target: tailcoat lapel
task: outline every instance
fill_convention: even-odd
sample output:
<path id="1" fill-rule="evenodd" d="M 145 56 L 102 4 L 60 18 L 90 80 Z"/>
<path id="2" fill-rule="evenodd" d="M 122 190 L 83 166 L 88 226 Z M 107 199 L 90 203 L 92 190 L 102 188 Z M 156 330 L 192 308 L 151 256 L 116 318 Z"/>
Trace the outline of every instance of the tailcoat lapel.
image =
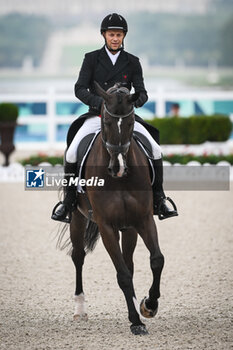
<path id="1" fill-rule="evenodd" d="M 113 69 L 113 65 L 110 58 L 109 57 L 105 49 L 105 47 L 103 47 L 100 51 L 100 53 L 98 57 L 98 60 L 99 62 L 108 73 L 107 74 Z"/>
<path id="2" fill-rule="evenodd" d="M 105 81 L 107 81 L 113 78 L 119 71 L 123 70 L 125 66 L 129 63 L 128 55 L 124 52 L 126 51 L 121 51 L 121 52 L 114 66 L 111 61 L 105 49 L 105 47 L 103 47 L 100 51 L 99 57 L 98 58 L 99 62 L 104 68 L 107 72 L 107 74 L 105 78 Z"/>
<path id="3" fill-rule="evenodd" d="M 106 81 L 110 80 L 113 77 L 117 74 L 119 73 L 119 71 L 123 70 L 126 65 L 127 65 L 129 61 L 128 59 L 128 55 L 123 51 L 121 51 L 121 52 L 115 64 L 116 65 L 112 65 L 112 68 L 109 72 L 106 78 Z"/>

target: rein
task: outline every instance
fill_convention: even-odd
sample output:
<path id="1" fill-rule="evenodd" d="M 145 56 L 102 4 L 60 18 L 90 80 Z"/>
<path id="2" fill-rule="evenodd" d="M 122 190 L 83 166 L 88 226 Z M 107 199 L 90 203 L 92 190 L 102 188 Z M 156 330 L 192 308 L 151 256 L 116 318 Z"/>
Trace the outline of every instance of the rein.
<path id="1" fill-rule="evenodd" d="M 108 142 L 104 140 L 103 135 L 102 137 L 102 141 L 106 149 L 112 151 L 110 152 L 118 154 L 121 153 L 126 153 L 127 150 L 130 145 L 130 141 L 122 145 L 115 145 Z M 129 117 L 133 112 L 134 114 L 134 108 L 132 108 L 130 112 L 128 114 L 120 115 L 114 114 L 110 112 L 107 108 L 105 102 L 104 104 L 104 108 L 103 115 L 106 111 L 111 117 L 117 118 L 117 119 Z"/>

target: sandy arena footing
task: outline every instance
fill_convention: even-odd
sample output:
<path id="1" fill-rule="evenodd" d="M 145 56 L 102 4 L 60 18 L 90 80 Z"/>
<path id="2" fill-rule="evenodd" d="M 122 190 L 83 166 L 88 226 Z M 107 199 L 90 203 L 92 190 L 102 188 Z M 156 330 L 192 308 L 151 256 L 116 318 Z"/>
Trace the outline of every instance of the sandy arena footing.
<path id="1" fill-rule="evenodd" d="M 73 321 L 73 297 L 75 282 L 75 270 L 70 257 L 55 249 L 58 224 L 50 219 L 52 208 L 57 201 L 57 192 L 25 192 L 22 184 L 0 184 L 1 201 L 0 208 L 0 348 L 8 350 L 46 349 L 105 350 L 136 350 L 170 350 L 183 349 L 228 350 L 233 348 L 233 253 L 233 212 L 232 207 L 233 191 L 185 192 L 179 191 L 166 193 L 176 201 L 179 211 L 179 217 L 160 222 L 156 219 L 161 249 L 165 257 L 165 266 L 162 276 L 160 305 L 158 315 L 153 319 L 144 321 L 150 334 L 146 336 L 134 336 L 130 332 L 125 301 L 122 293 L 117 284 L 115 270 L 111 261 L 100 240 L 94 252 L 86 257 L 84 272 L 84 288 L 87 302 L 89 319 L 80 323 Z M 135 274 L 134 281 L 138 302 L 148 293 L 152 278 L 149 266 L 149 254 L 140 238 L 133 258 L 135 262 Z"/>

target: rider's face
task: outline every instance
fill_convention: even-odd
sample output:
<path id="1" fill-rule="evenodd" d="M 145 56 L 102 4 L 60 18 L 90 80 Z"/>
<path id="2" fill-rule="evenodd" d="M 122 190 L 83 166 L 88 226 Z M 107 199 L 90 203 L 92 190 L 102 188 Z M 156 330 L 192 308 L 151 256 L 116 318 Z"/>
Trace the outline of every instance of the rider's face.
<path id="1" fill-rule="evenodd" d="M 116 50 L 121 47 L 124 37 L 125 36 L 123 30 L 107 30 L 104 34 L 105 40 L 106 38 L 107 46 L 110 50 Z"/>

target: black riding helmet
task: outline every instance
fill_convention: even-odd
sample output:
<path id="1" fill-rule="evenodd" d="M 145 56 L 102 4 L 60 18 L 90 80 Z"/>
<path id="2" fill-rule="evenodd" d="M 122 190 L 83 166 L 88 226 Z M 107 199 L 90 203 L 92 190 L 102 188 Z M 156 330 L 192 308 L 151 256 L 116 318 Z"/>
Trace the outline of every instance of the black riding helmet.
<path id="1" fill-rule="evenodd" d="M 115 29 L 124 30 L 122 31 L 126 34 L 128 30 L 128 26 L 126 20 L 120 15 L 116 13 L 111 13 L 113 14 L 110 14 L 104 18 L 101 24 L 101 28 L 100 30 L 102 35 L 106 30 Z"/>
<path id="2" fill-rule="evenodd" d="M 128 26 L 126 20 L 120 15 L 116 13 L 111 13 L 113 14 L 110 14 L 104 18 L 101 24 L 101 29 L 100 27 L 101 34 L 102 34 L 108 30 L 114 29 L 123 30 L 124 34 L 126 35 L 128 30 Z M 118 49 L 114 50 L 110 50 L 116 52 L 120 51 L 124 49 L 124 42 L 122 42 L 122 47 Z M 107 47 L 107 44 L 106 40 L 105 38 L 105 43 Z"/>

